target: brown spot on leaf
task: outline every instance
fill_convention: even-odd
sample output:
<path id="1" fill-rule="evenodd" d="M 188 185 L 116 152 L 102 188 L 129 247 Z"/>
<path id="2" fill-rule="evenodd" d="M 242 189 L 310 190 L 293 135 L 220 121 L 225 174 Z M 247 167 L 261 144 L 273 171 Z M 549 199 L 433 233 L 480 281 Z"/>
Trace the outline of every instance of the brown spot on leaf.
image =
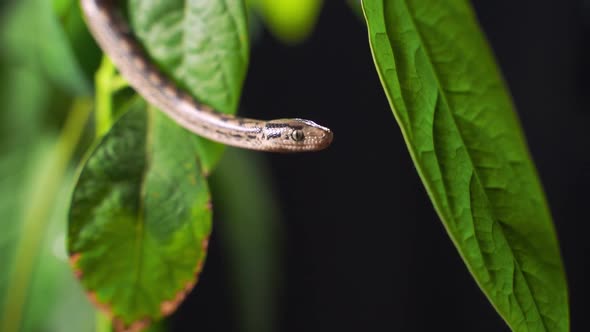
<path id="1" fill-rule="evenodd" d="M 199 275 L 202 270 L 206 255 L 207 254 L 203 253 L 195 268 L 195 279 L 186 283 L 184 288 L 176 294 L 174 298 L 170 300 L 162 302 L 160 309 L 161 313 L 165 316 L 169 315 L 176 311 L 179 306 L 196 285 L 199 279 Z M 207 251 L 209 241 L 206 237 L 202 242 L 202 247 L 203 251 Z"/>
<path id="2" fill-rule="evenodd" d="M 113 314 L 111 308 L 107 305 L 101 302 L 100 301 L 97 296 L 96 292 L 92 291 L 91 292 L 87 292 L 87 296 L 91 303 L 98 309 L 102 312 L 106 314 L 108 317 L 112 319 L 114 315 Z"/>
<path id="3" fill-rule="evenodd" d="M 80 260 L 81 256 L 81 254 L 80 253 L 76 253 L 72 255 L 71 255 L 69 259 L 70 263 L 72 266 L 76 266 L 77 262 Z"/>
<path id="4" fill-rule="evenodd" d="M 69 259 L 70 265 L 74 274 L 76 278 L 80 279 L 81 278 L 83 274 L 81 270 L 78 266 L 77 264 L 79 261 L 81 257 L 81 255 L 80 253 L 76 253 L 76 254 L 71 255 Z"/>
<path id="5" fill-rule="evenodd" d="M 87 297 L 92 304 L 96 308 L 102 312 L 110 319 L 111 319 L 116 332 L 138 332 L 142 331 L 149 326 L 151 322 L 149 318 L 145 318 L 134 322 L 128 326 L 119 318 L 115 317 L 110 306 L 100 301 L 96 292 L 93 291 L 86 292 Z M 70 256 L 69 260 L 73 270 L 76 277 L 81 278 L 82 272 L 77 265 L 81 258 L 81 253 L 77 253 Z"/>
<path id="6" fill-rule="evenodd" d="M 187 282 L 187 284 L 185 286 L 185 290 L 187 293 L 191 291 L 193 289 L 197 282 L 198 281 L 198 277 L 193 281 Z"/>
<path id="7" fill-rule="evenodd" d="M 202 258 L 198 263 L 196 267 L 195 274 L 196 275 L 200 274 L 200 271 L 201 273 L 203 267 L 204 261 Z"/>
<path id="8" fill-rule="evenodd" d="M 209 243 L 209 239 L 207 238 L 205 238 L 202 242 L 202 250 L 203 252 L 201 258 L 197 264 L 195 271 L 195 274 L 196 278 L 197 278 L 201 271 L 202 271 L 206 256 L 206 254 L 208 247 Z"/>
<path id="9" fill-rule="evenodd" d="M 145 318 L 138 320 L 134 322 L 130 325 L 126 325 L 120 318 L 114 316 L 111 308 L 106 304 L 101 302 L 98 298 L 96 292 L 87 292 L 87 296 L 92 304 L 99 310 L 105 314 L 112 322 L 115 332 L 139 332 L 145 330 L 151 323 L 150 318 Z"/>
<path id="10" fill-rule="evenodd" d="M 177 309 L 180 304 L 185 298 L 187 293 L 183 288 L 183 290 L 176 294 L 176 296 L 172 299 L 168 301 L 165 301 L 161 304 L 160 309 L 161 313 L 165 316 L 167 316 L 173 313 Z"/>
<path id="11" fill-rule="evenodd" d="M 192 291 L 197 282 L 198 278 L 193 281 L 189 281 L 181 291 L 176 294 L 174 298 L 168 301 L 163 302 L 160 307 L 161 313 L 165 316 L 172 314 L 184 300 L 188 294 Z"/>
<path id="12" fill-rule="evenodd" d="M 150 324 L 150 320 L 147 318 L 133 322 L 132 324 L 128 326 L 121 320 L 117 318 L 113 319 L 113 326 L 115 331 L 118 332 L 138 332 L 142 331 L 147 328 Z"/>

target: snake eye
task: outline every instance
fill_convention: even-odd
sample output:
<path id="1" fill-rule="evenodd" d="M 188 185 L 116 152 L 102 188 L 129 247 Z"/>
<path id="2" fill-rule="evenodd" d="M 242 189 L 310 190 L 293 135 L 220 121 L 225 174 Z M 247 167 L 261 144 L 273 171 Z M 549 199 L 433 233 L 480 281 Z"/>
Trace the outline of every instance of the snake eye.
<path id="1" fill-rule="evenodd" d="M 304 138 L 304 134 L 302 130 L 294 130 L 291 134 L 292 139 L 295 141 L 302 141 Z"/>

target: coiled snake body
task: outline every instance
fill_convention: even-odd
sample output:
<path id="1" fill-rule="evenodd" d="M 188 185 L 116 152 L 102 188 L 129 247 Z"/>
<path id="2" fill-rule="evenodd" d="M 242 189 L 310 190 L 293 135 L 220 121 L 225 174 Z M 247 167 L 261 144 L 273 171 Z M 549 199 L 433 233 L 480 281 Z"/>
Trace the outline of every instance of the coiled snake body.
<path id="1" fill-rule="evenodd" d="M 181 126 L 196 134 L 221 143 L 247 149 L 278 152 L 292 152 L 315 151 L 326 148 L 332 141 L 333 135 L 330 130 L 309 120 L 299 119 L 281 119 L 265 121 L 228 115 L 213 110 L 207 106 L 200 103 L 186 92 L 182 91 L 153 64 L 149 61 L 146 54 L 131 32 L 129 27 L 116 10 L 114 0 L 81 0 L 81 6 L 89 29 L 101 48 L 110 58 L 121 74 L 139 94 L 152 104 L 164 112 Z"/>

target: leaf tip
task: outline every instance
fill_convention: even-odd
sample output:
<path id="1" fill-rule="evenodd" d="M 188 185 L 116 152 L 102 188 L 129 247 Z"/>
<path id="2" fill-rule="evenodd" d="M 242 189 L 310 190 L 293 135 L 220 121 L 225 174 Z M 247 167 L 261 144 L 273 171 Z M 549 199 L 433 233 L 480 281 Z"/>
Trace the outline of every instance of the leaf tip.
<path id="1" fill-rule="evenodd" d="M 167 316 L 171 314 L 176 311 L 180 304 L 185 300 L 186 296 L 190 293 L 197 283 L 199 278 L 199 275 L 203 268 L 205 257 L 202 257 L 198 262 L 195 269 L 195 278 L 185 284 L 185 287 L 178 292 L 173 299 L 166 301 L 162 302 L 160 306 L 160 311 L 163 316 Z M 209 244 L 208 238 L 205 238 L 201 243 L 201 245 L 203 252 L 206 252 Z"/>
<path id="2" fill-rule="evenodd" d="M 135 321 L 130 324 L 126 324 L 120 317 L 115 316 L 110 306 L 104 303 L 99 300 L 96 292 L 92 291 L 86 293 L 89 300 L 96 308 L 107 316 L 111 320 L 114 331 L 119 332 L 139 332 L 144 330 L 151 324 L 151 320 L 147 318 L 140 319 Z"/>
<path id="3" fill-rule="evenodd" d="M 195 280 L 187 282 L 187 283 L 183 289 L 177 293 L 175 297 L 171 300 L 162 302 L 160 307 L 160 311 L 163 316 L 167 316 L 173 313 L 184 300 L 186 297 L 194 287 L 196 285 L 198 277 Z"/>
<path id="4" fill-rule="evenodd" d="M 113 325 L 114 331 L 119 332 L 139 332 L 144 330 L 149 326 L 151 322 L 148 318 L 146 318 L 136 321 L 129 325 L 127 325 L 121 320 L 117 318 L 113 319 Z"/>

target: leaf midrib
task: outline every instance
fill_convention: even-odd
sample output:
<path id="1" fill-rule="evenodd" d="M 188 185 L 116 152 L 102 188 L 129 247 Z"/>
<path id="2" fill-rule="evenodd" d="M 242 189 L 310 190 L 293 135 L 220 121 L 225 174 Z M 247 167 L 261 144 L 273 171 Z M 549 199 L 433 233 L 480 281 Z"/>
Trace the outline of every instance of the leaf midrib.
<path id="1" fill-rule="evenodd" d="M 153 121 L 151 113 L 149 109 L 145 109 L 146 117 L 145 116 L 146 126 L 145 141 L 144 146 L 145 162 L 144 169 L 142 170 L 139 196 L 140 194 L 140 202 L 138 209 L 136 239 L 136 271 L 135 278 L 133 296 L 133 304 L 136 305 L 137 296 L 140 291 L 138 290 L 137 285 L 141 285 L 140 280 L 141 278 L 143 265 L 145 256 L 143 255 L 145 240 L 145 234 L 146 230 L 145 225 L 145 204 L 144 204 L 147 193 L 146 184 L 146 179 L 152 163 L 152 156 L 149 148 L 152 141 Z"/>

